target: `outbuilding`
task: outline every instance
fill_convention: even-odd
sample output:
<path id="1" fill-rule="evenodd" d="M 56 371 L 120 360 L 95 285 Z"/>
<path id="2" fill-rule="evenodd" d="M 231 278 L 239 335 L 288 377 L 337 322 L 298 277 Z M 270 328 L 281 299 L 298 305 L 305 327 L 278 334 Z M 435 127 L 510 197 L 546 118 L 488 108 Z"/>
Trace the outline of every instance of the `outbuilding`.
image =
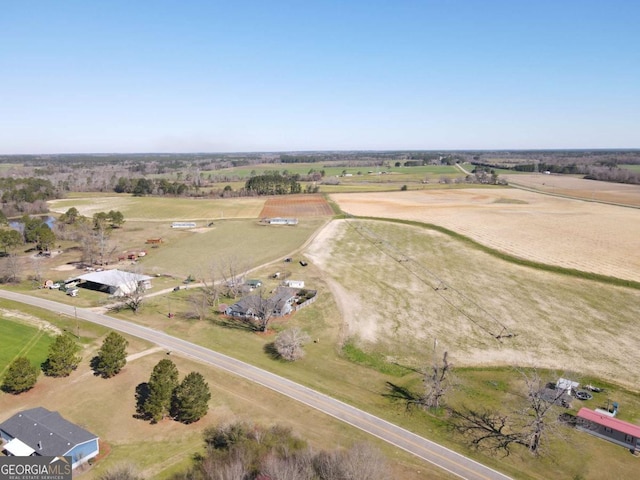
<path id="1" fill-rule="evenodd" d="M 6 455 L 15 456 L 71 456 L 73 469 L 95 457 L 99 454 L 99 438 L 92 433 L 65 419 L 57 412 L 52 412 L 42 407 L 38 407 L 17 413 L 0 424 L 0 438 L 5 442 L 2 448 Z"/>
<path id="2" fill-rule="evenodd" d="M 581 408 L 577 415 L 577 428 L 588 433 L 629 449 L 635 452 L 640 452 L 640 426 L 629 423 L 610 416 L 602 414 L 587 408 Z"/>

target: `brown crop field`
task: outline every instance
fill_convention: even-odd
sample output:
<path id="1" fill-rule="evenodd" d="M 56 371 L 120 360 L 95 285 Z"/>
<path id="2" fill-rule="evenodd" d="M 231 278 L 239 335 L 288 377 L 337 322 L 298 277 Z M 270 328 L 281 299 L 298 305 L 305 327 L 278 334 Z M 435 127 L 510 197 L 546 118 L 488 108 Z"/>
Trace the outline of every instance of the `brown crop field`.
<path id="1" fill-rule="evenodd" d="M 438 225 L 462 234 L 482 244 L 514 256 L 543 263 L 616 277 L 640 282 L 640 257 L 637 253 L 640 236 L 640 209 L 618 206 L 559 197 L 510 188 L 490 189 L 471 189 L 339 194 L 334 194 L 330 197 L 346 212 L 353 215 L 403 219 Z M 640 187 L 635 188 L 640 202 Z"/>
<path id="2" fill-rule="evenodd" d="M 260 215 L 261 218 L 282 217 L 298 217 L 321 216 L 329 216 L 333 214 L 331 207 L 323 196 L 319 195 L 289 195 L 269 198 L 265 203 Z"/>
<path id="3" fill-rule="evenodd" d="M 640 207 L 640 186 L 591 180 L 565 175 L 523 174 L 510 174 L 499 176 L 508 181 L 510 185 L 520 186 L 533 189 L 545 193 L 579 198 L 587 200 L 620 204 Z"/>

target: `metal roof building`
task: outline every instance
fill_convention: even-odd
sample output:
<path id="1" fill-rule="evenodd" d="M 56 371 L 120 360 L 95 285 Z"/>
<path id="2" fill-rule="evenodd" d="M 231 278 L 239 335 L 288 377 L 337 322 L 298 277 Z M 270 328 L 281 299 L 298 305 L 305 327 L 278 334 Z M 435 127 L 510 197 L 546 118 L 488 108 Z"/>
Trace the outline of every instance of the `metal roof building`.
<path id="1" fill-rule="evenodd" d="M 581 430 L 635 451 L 640 451 L 640 426 L 629 423 L 594 411 L 584 407 L 579 410 L 577 415 L 578 421 L 577 427 Z"/>
<path id="2" fill-rule="evenodd" d="M 153 277 L 115 269 L 96 272 L 91 272 L 74 278 L 74 280 L 87 283 L 86 287 L 96 290 L 103 291 L 114 296 L 123 296 L 134 292 L 139 285 L 146 289 L 151 288 L 151 280 Z"/>

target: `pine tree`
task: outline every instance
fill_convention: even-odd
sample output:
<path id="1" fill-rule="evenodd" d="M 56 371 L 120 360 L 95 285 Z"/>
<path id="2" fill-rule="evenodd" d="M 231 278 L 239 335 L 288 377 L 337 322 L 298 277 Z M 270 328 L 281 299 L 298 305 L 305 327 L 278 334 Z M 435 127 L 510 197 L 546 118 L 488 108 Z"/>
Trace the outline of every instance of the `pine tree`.
<path id="1" fill-rule="evenodd" d="M 176 366 L 170 359 L 162 359 L 154 368 L 148 383 L 149 395 L 143 406 L 144 413 L 150 417 L 154 423 L 161 420 L 170 413 L 173 394 L 178 385 L 178 371 Z"/>
<path id="2" fill-rule="evenodd" d="M 78 345 L 70 336 L 62 334 L 57 336 L 54 342 L 50 345 L 48 357 L 43 366 L 44 373 L 48 376 L 59 377 L 67 377 L 72 371 L 76 369 L 81 359 L 77 354 L 80 348 Z"/>
<path id="3" fill-rule="evenodd" d="M 95 359 L 95 372 L 105 378 L 109 378 L 117 374 L 126 364 L 126 349 L 128 345 L 128 341 L 122 336 L 115 332 L 111 332 L 105 339 Z"/>
<path id="4" fill-rule="evenodd" d="M 191 372 L 185 377 L 181 383 L 175 390 L 172 403 L 172 413 L 176 420 L 185 423 L 192 423 L 197 421 L 207 413 L 208 405 L 211 395 L 208 385 L 201 374 L 197 372 Z"/>
<path id="5" fill-rule="evenodd" d="M 4 381 L 2 385 L 2 390 L 6 392 L 16 394 L 21 393 L 30 389 L 35 385 L 39 371 L 26 357 L 18 357 L 10 364 L 5 375 Z"/>

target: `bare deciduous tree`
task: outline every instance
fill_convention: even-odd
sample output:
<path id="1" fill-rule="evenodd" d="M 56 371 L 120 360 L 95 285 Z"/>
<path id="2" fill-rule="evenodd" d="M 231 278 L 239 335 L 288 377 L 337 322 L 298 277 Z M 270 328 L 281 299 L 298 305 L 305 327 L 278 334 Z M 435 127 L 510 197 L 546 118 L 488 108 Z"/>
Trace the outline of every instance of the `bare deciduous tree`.
<path id="1" fill-rule="evenodd" d="M 24 270 L 23 269 L 24 267 L 20 257 L 14 254 L 9 254 L 8 256 L 1 259 L 0 268 L 0 278 L 3 282 L 12 283 L 18 283 L 20 280 Z"/>
<path id="2" fill-rule="evenodd" d="M 97 480 L 143 480 L 143 477 L 137 474 L 136 470 L 131 464 L 126 464 L 115 467 L 99 476 Z"/>
<path id="3" fill-rule="evenodd" d="M 250 304 L 253 315 L 255 327 L 257 330 L 263 332 L 267 330 L 269 322 L 273 316 L 275 306 L 273 298 L 268 296 L 263 289 L 259 289 L 258 293 L 247 298 L 248 305 Z"/>
<path id="4" fill-rule="evenodd" d="M 143 304 L 146 288 L 143 281 L 139 281 L 138 277 L 141 273 L 140 269 L 136 268 L 131 272 L 123 272 L 122 279 L 123 296 L 122 297 L 124 305 L 135 313 L 137 313 Z"/>
<path id="5" fill-rule="evenodd" d="M 450 378 L 450 372 L 454 365 L 448 361 L 448 352 L 444 352 L 442 363 L 438 363 L 435 357 L 435 347 L 434 349 L 434 361 L 432 366 L 424 375 L 424 383 L 425 389 L 424 394 L 420 399 L 420 403 L 427 408 L 439 408 L 443 398 L 447 392 L 451 389 L 452 385 Z"/>
<path id="6" fill-rule="evenodd" d="M 273 479 L 284 480 L 311 480 L 315 478 L 312 463 L 312 457 L 310 452 L 302 452 L 294 455 L 290 455 L 285 458 L 271 454 L 264 459 L 261 465 L 261 474 Z"/>
<path id="7" fill-rule="evenodd" d="M 285 330 L 279 333 L 275 341 L 275 347 L 279 355 L 284 359 L 290 361 L 294 361 L 303 357 L 305 353 L 302 347 L 311 339 L 308 335 L 298 327 L 294 327 Z"/>
<path id="8" fill-rule="evenodd" d="M 224 287 L 226 288 L 226 295 L 232 298 L 236 298 L 241 292 L 244 286 L 244 281 L 246 273 L 246 268 L 243 263 L 236 256 L 230 256 L 220 264 L 220 273 Z"/>
<path id="9" fill-rule="evenodd" d="M 526 400 L 522 408 L 512 413 L 504 413 L 493 410 L 477 410 L 464 407 L 457 410 L 452 410 L 452 416 L 454 428 L 461 433 L 470 437 L 474 446 L 486 448 L 493 451 L 501 451 L 508 456 L 513 445 L 520 445 L 526 447 L 533 455 L 540 455 L 543 442 L 547 437 L 561 435 L 558 419 L 559 407 L 566 392 L 561 389 L 548 389 L 539 375 L 539 371 L 535 370 L 528 371 L 519 370 L 524 379 Z"/>
<path id="10" fill-rule="evenodd" d="M 389 472 L 386 463 L 382 454 L 370 445 L 362 443 L 354 445 L 349 451 L 335 452 L 322 452 L 315 457 L 314 462 L 314 468 L 320 479 L 325 480 L 358 479 L 359 480 L 385 480 L 389 478 Z"/>

